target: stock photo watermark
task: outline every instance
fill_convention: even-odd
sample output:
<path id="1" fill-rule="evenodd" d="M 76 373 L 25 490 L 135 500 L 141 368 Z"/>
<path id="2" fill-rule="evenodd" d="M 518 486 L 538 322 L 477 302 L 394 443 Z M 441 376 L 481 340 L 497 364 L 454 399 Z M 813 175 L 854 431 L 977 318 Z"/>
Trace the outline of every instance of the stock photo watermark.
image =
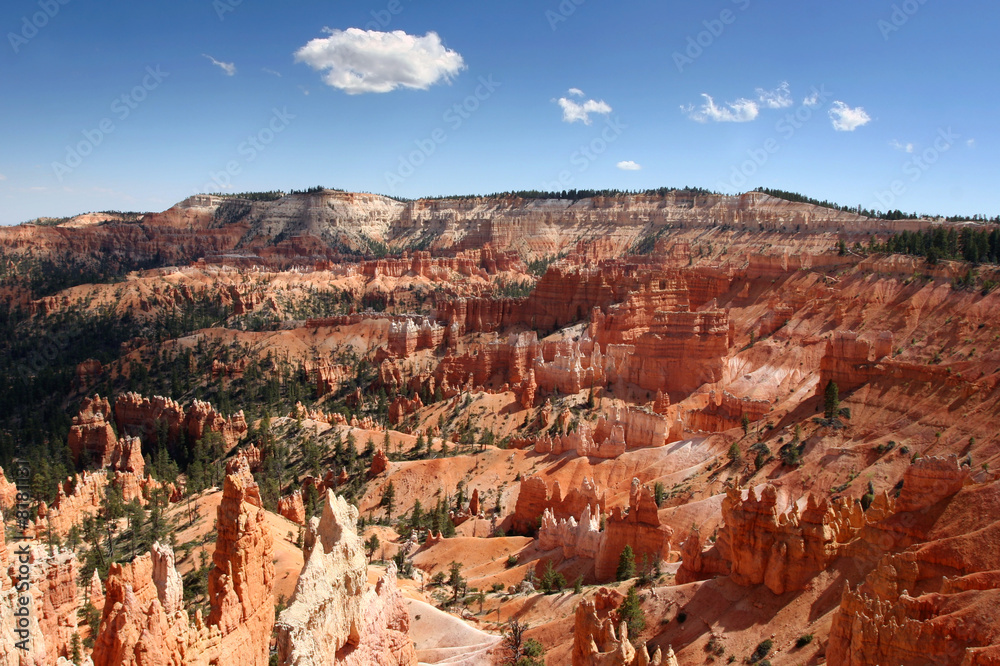
<path id="1" fill-rule="evenodd" d="M 21 542 L 13 551 L 10 569 L 12 576 L 12 581 L 17 593 L 15 608 L 13 612 L 14 620 L 14 632 L 18 639 L 15 643 L 16 648 L 26 652 L 30 650 L 31 624 L 34 600 L 31 591 L 32 556 L 30 548 L 26 542 L 29 538 L 29 529 L 31 525 L 31 506 L 33 498 L 31 492 L 32 471 L 29 462 L 15 458 L 13 474 L 16 491 L 14 512 L 16 531 L 11 539 Z"/>
<path id="2" fill-rule="evenodd" d="M 894 179 L 885 190 L 878 190 L 873 194 L 877 203 L 871 205 L 871 209 L 891 210 L 901 197 L 907 193 L 909 186 L 919 182 L 928 171 L 940 160 L 943 155 L 952 149 L 961 137 L 949 127 L 940 129 L 931 145 L 908 159 L 901 167 L 904 178 Z"/>
<path id="3" fill-rule="evenodd" d="M 72 0 L 39 0 L 38 4 L 39 10 L 29 16 L 25 15 L 22 19 L 20 30 L 16 32 L 8 32 L 8 39 L 15 54 L 19 53 L 21 48 L 26 45 L 59 14 L 63 6 L 69 4 Z"/>
<path id="4" fill-rule="evenodd" d="M 66 146 L 66 155 L 64 161 L 52 163 L 53 172 L 60 182 L 82 164 L 84 160 L 96 150 L 118 128 L 114 121 L 124 122 L 170 74 L 162 71 L 159 66 L 148 66 L 141 82 L 130 90 L 115 98 L 110 105 L 111 116 L 103 118 L 93 128 L 82 130 L 83 139 L 75 144 Z"/>
<path id="5" fill-rule="evenodd" d="M 389 27 L 395 17 L 403 13 L 405 8 L 403 0 L 390 0 L 387 4 L 384 9 L 376 10 L 369 12 L 373 19 L 364 25 L 364 29 L 371 31 L 377 31 L 384 30 Z"/>
<path id="6" fill-rule="evenodd" d="M 900 30 L 919 12 L 922 6 L 926 4 L 928 0 L 904 0 L 904 2 L 892 5 L 892 11 L 888 19 L 878 19 L 877 26 L 885 41 L 889 41 L 891 35 Z"/>
<path id="7" fill-rule="evenodd" d="M 216 14 L 220 21 L 225 21 L 225 15 L 236 11 L 236 8 L 243 4 L 243 0 L 213 0 L 212 6 L 216 13 Z"/>
<path id="8" fill-rule="evenodd" d="M 734 9 L 727 8 L 722 10 L 716 18 L 706 19 L 701 23 L 704 29 L 687 37 L 685 49 L 681 51 L 675 51 L 672 55 L 672 59 L 679 73 L 683 73 L 686 67 L 694 64 L 726 31 L 728 27 L 736 23 L 739 15 Z M 751 0 L 730 0 L 740 12 L 746 11 L 751 4 Z"/>
<path id="9" fill-rule="evenodd" d="M 442 120 L 448 127 L 436 127 L 425 138 L 414 140 L 415 149 L 404 155 L 399 156 L 397 169 L 384 173 L 385 182 L 393 192 L 419 169 L 448 140 L 449 132 L 458 131 L 503 84 L 495 80 L 492 74 L 486 77 L 478 77 L 479 84 L 473 92 L 447 110 L 442 116 Z"/>
<path id="10" fill-rule="evenodd" d="M 616 117 L 606 120 L 600 135 L 573 152 L 569 159 L 569 165 L 575 168 L 561 170 L 554 181 L 544 183 L 542 189 L 548 191 L 559 191 L 567 189 L 573 184 L 574 174 L 584 174 L 620 137 L 628 127 Z"/>
<path id="11" fill-rule="evenodd" d="M 739 192 L 743 191 L 749 180 L 755 175 L 776 155 L 781 151 L 784 142 L 790 141 L 798 131 L 823 111 L 829 104 L 833 94 L 824 85 L 813 87 L 810 94 L 795 111 L 790 111 L 775 123 L 774 129 L 775 135 L 768 138 L 757 147 L 747 150 L 748 159 L 732 167 L 728 182 L 718 182 L 717 187 L 720 191 Z"/>
<path id="12" fill-rule="evenodd" d="M 237 154 L 241 159 L 228 161 L 223 170 L 216 172 L 209 172 L 210 180 L 198 192 L 205 192 L 223 189 L 227 189 L 232 186 L 233 178 L 241 174 L 245 165 L 253 162 L 276 140 L 277 136 L 286 130 L 297 115 L 289 113 L 286 107 L 282 109 L 273 108 L 271 117 L 264 127 L 248 137 L 236 147 Z"/>

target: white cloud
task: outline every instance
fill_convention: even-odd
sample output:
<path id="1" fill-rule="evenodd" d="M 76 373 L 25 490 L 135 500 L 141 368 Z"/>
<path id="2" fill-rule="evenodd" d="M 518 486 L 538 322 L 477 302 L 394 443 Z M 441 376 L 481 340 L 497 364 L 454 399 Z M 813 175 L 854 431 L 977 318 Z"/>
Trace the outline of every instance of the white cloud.
<path id="1" fill-rule="evenodd" d="M 814 92 L 814 93 L 803 99 L 803 105 L 807 107 L 813 108 L 819 105 L 820 101 L 820 92 Z"/>
<path id="2" fill-rule="evenodd" d="M 563 121 L 569 123 L 580 121 L 587 125 L 591 124 L 590 114 L 596 114 L 607 115 L 612 112 L 612 107 L 602 100 L 599 101 L 591 99 L 582 103 L 582 104 L 563 96 L 556 101 L 563 110 Z M 582 90 L 571 88 L 568 93 L 572 95 L 584 96 Z"/>
<path id="3" fill-rule="evenodd" d="M 206 54 L 201 54 L 211 61 L 215 65 L 222 69 L 227 76 L 233 76 L 236 72 L 236 67 L 234 63 L 230 63 L 219 61 L 210 55 Z"/>
<path id="4" fill-rule="evenodd" d="M 272 69 L 266 68 L 262 68 L 262 72 L 270 74 L 279 78 L 282 78 L 282 74 L 279 72 Z"/>
<path id="5" fill-rule="evenodd" d="M 915 149 L 914 143 L 906 143 L 904 144 L 896 140 L 892 140 L 890 143 L 891 147 L 896 150 L 912 154 Z"/>
<path id="6" fill-rule="evenodd" d="M 617 168 L 621 170 L 630 171 L 637 171 L 642 169 L 642 166 L 635 162 L 630 160 L 626 161 L 622 161 L 617 163 Z"/>
<path id="7" fill-rule="evenodd" d="M 976 139 L 972 138 L 971 138 L 966 141 L 966 143 L 967 147 L 971 148 L 975 148 L 976 146 Z M 0 177 L 0 180 L 2 180 L 2 177 Z"/>
<path id="8" fill-rule="evenodd" d="M 872 119 L 862 107 L 851 108 L 842 101 L 835 101 L 829 112 L 833 127 L 836 131 L 845 132 L 852 132 L 856 129 L 869 123 Z"/>
<path id="9" fill-rule="evenodd" d="M 410 35 L 402 31 L 386 32 L 372 31 L 350 28 L 345 31 L 326 28 L 327 37 L 313 39 L 295 53 L 295 60 L 306 64 L 315 70 L 324 72 L 323 80 L 326 84 L 350 94 L 390 92 L 400 87 L 424 90 L 439 82 L 448 82 L 466 67 L 461 54 L 445 47 L 436 32 L 429 32 L 423 37 Z"/>
<path id="10" fill-rule="evenodd" d="M 772 109 L 780 109 L 787 108 L 793 105 L 793 100 L 791 94 L 789 82 L 782 82 L 775 90 L 769 91 L 759 88 L 756 89 L 758 100 L 765 108 Z"/>
<path id="11" fill-rule="evenodd" d="M 693 105 L 681 107 L 683 112 L 687 114 L 690 119 L 703 123 L 710 121 L 717 122 L 747 122 L 755 120 L 759 114 L 759 108 L 758 103 L 752 100 L 741 98 L 733 102 L 728 102 L 722 107 L 716 105 L 713 98 L 707 94 L 701 94 L 706 101 L 701 107 L 696 109 Z"/>

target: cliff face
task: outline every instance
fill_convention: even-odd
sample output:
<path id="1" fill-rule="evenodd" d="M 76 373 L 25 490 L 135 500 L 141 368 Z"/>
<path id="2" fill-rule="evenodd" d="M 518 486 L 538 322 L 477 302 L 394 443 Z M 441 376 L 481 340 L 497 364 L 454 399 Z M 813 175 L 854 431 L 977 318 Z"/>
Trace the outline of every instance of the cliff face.
<path id="1" fill-rule="evenodd" d="M 598 495 L 596 484 L 590 479 L 585 479 L 580 489 L 572 488 L 564 498 L 558 482 L 554 482 L 551 491 L 543 478 L 537 477 L 530 477 L 522 481 L 511 520 L 511 527 L 514 532 L 523 534 L 531 532 L 541 524 L 543 513 L 548 509 L 554 519 L 574 519 L 589 508 L 591 516 L 599 516 L 605 511 L 606 501 L 604 494 Z"/>
<path id="2" fill-rule="evenodd" d="M 360 537 L 357 533 L 357 510 L 341 498 L 328 491 L 322 517 L 311 526 L 306 542 L 306 560 L 289 607 L 281 613 L 277 626 L 279 663 L 298 666 L 343 665 L 362 666 L 368 664 L 405 665 L 416 664 L 416 654 L 409 633 L 409 617 L 396 584 L 396 571 L 393 564 L 372 590 L 367 586 L 367 566 Z"/>
<path id="3" fill-rule="evenodd" d="M 720 531 L 716 545 L 703 553 L 700 535 L 695 533 L 685 542 L 681 569 L 678 573 L 678 582 L 688 582 L 720 573 L 727 574 L 738 584 L 747 586 L 763 584 L 776 594 L 803 589 L 812 578 L 826 569 L 860 533 L 867 523 L 865 514 L 859 503 L 847 500 L 819 501 L 810 495 L 801 511 L 797 503 L 784 513 L 777 510 L 777 492 L 774 486 L 767 484 L 759 496 L 752 487 L 744 498 L 742 488 L 729 489 L 722 507 L 724 526 Z M 884 515 L 889 509 L 889 498 L 883 494 L 877 500 L 871 515 Z"/>
<path id="4" fill-rule="evenodd" d="M 208 592 L 212 607 L 208 623 L 219 626 L 228 650 L 233 654 L 246 655 L 247 664 L 266 664 L 268 660 L 270 635 L 274 622 L 274 601 L 272 593 L 274 581 L 273 538 L 267 525 L 257 485 L 244 458 L 238 456 L 228 465 L 222 500 L 218 508 L 216 549 L 213 555 L 214 566 L 209 575 Z"/>
<path id="5" fill-rule="evenodd" d="M 911 485 L 909 496 L 900 496 L 900 511 L 882 524 L 879 543 L 894 543 L 887 535 L 917 543 L 902 552 L 885 554 L 857 587 L 846 585 L 832 625 L 827 655 L 830 666 L 857 666 L 874 663 L 923 664 L 932 654 L 935 662 L 952 666 L 995 663 L 1000 650 L 1000 531 L 996 510 L 1000 505 L 1000 482 L 967 486 L 967 469 L 959 468 L 955 458 L 923 459 L 909 469 L 903 486 Z"/>
<path id="6" fill-rule="evenodd" d="M 598 241 L 603 258 L 622 254 L 640 240 L 667 226 L 694 227 L 721 224 L 740 230 L 837 232 L 857 226 L 859 230 L 916 228 L 920 223 L 875 221 L 838 211 L 780 200 L 755 192 L 738 196 L 696 195 L 686 192 L 669 192 L 660 196 L 639 195 L 574 201 L 495 198 L 401 202 L 377 195 L 325 191 L 287 196 L 272 202 L 253 202 L 202 195 L 191 197 L 166 211 L 143 216 L 138 222 L 127 223 L 109 214 L 82 226 L 71 222 L 57 226 L 24 225 L 0 229 L 0 248 L 16 253 L 30 249 L 35 256 L 56 258 L 74 256 L 129 266 L 157 261 L 167 264 L 185 264 L 205 257 L 209 261 L 227 254 L 255 255 L 278 266 L 336 258 L 341 247 L 370 252 L 372 240 L 402 249 L 419 243 L 433 250 L 466 251 L 489 246 L 495 252 L 512 251 L 535 259 L 572 251 L 580 241 Z M 485 264 L 504 270 L 502 253 Z M 433 265 L 416 266 L 422 272 L 433 270 Z M 394 270 L 387 265 L 382 269 L 389 274 Z"/>
<path id="7" fill-rule="evenodd" d="M 73 419 L 68 438 L 68 445 L 75 461 L 79 461 L 82 455 L 101 467 L 109 466 L 117 440 L 110 422 L 112 412 L 108 400 L 96 395 L 92 398 L 85 398 L 82 402 L 78 415 Z"/>
<path id="8" fill-rule="evenodd" d="M 641 567 L 644 563 L 650 567 L 668 559 L 673 530 L 660 522 L 655 501 L 649 488 L 640 485 L 638 479 L 633 479 L 627 515 L 619 507 L 613 508 L 606 522 L 606 529 L 602 536 L 598 553 L 595 563 L 595 575 L 598 581 L 614 580 L 619 558 L 626 545 L 630 545 L 634 553 L 636 565 Z"/>
<path id="9" fill-rule="evenodd" d="M 113 564 L 109 573 L 102 621 L 93 655 L 94 666 L 143 666 L 147 665 L 235 663 L 263 666 L 269 663 L 270 636 L 274 621 L 273 581 L 274 577 L 272 537 L 265 521 L 257 488 L 242 457 L 236 457 L 229 467 L 217 516 L 218 538 L 209 580 L 210 614 L 207 624 L 198 610 L 192 624 L 183 608 L 182 581 L 174 566 L 174 555 L 169 546 L 154 544 L 152 551 L 125 565 Z"/>
<path id="10" fill-rule="evenodd" d="M 758 498 L 752 488 L 744 501 L 740 489 L 731 489 L 723 503 L 724 526 L 719 535 L 718 548 L 723 557 L 731 562 L 733 580 L 742 585 L 764 584 L 775 594 L 802 589 L 809 580 L 828 566 L 838 555 L 841 547 L 854 539 L 867 522 L 860 504 L 850 500 L 838 500 L 831 505 L 824 501 L 818 502 L 810 495 L 800 515 L 797 503 L 788 512 L 779 513 L 776 508 L 777 490 L 768 484 Z"/>
<path id="11" fill-rule="evenodd" d="M 172 399 L 159 396 L 147 399 L 136 393 L 126 393 L 118 396 L 114 406 L 115 420 L 120 432 L 127 433 L 149 441 L 157 435 L 158 429 L 164 428 L 169 438 L 177 441 L 185 431 L 195 442 L 210 432 L 220 433 L 227 451 L 232 449 L 246 432 L 248 428 L 242 411 L 227 418 L 220 414 L 208 403 L 196 400 L 186 409 Z"/>

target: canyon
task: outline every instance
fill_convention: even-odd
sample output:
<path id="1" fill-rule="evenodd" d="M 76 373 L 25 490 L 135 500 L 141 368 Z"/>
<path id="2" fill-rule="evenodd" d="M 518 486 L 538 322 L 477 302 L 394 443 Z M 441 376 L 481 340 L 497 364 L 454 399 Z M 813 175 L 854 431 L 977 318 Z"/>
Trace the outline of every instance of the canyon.
<path id="1" fill-rule="evenodd" d="M 0 228 L 4 278 L 0 297 L 26 358 L 10 364 L 11 399 L 25 402 L 4 424 L 21 448 L 0 437 L 3 470 L 30 462 L 33 484 L 2 475 L 0 501 L 9 528 L 0 556 L 0 664 L 33 664 L 504 664 L 533 650 L 547 664 L 663 665 L 758 659 L 775 664 L 993 664 L 998 657 L 996 505 L 1000 498 L 1000 376 L 997 268 L 877 251 L 893 233 L 962 228 L 939 220 L 881 220 L 752 192 L 732 197 L 690 190 L 577 199 L 529 199 L 512 195 L 411 201 L 326 190 L 259 200 L 200 194 L 158 214 Z M 32 610 L 20 649 L 17 583 L 21 545 L 26 543 Z M 43 269 L 65 280 L 50 287 L 38 277 Z"/>

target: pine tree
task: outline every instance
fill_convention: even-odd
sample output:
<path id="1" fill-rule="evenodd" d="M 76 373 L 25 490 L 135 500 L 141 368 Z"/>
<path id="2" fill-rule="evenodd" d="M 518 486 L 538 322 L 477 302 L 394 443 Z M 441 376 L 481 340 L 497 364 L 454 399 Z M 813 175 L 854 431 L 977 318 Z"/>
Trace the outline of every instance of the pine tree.
<path id="1" fill-rule="evenodd" d="M 628 580 L 634 577 L 636 572 L 634 551 L 628 543 L 624 548 L 620 556 L 616 573 L 616 580 L 621 581 Z"/>
<path id="2" fill-rule="evenodd" d="M 383 492 L 380 501 L 379 506 L 385 508 L 387 521 L 391 521 L 391 516 L 394 508 L 395 498 L 395 490 L 393 482 L 391 480 Z"/>
<path id="3" fill-rule="evenodd" d="M 831 419 L 835 417 L 839 414 L 839 390 L 837 384 L 831 381 L 826 385 L 824 400 L 824 418 Z"/>
<path id="4" fill-rule="evenodd" d="M 618 609 L 618 616 L 619 622 L 625 622 L 628 628 L 628 634 L 631 641 L 635 642 L 635 640 L 646 625 L 645 615 L 640 605 L 640 602 L 636 590 L 636 586 L 632 586 L 624 599 Z"/>

